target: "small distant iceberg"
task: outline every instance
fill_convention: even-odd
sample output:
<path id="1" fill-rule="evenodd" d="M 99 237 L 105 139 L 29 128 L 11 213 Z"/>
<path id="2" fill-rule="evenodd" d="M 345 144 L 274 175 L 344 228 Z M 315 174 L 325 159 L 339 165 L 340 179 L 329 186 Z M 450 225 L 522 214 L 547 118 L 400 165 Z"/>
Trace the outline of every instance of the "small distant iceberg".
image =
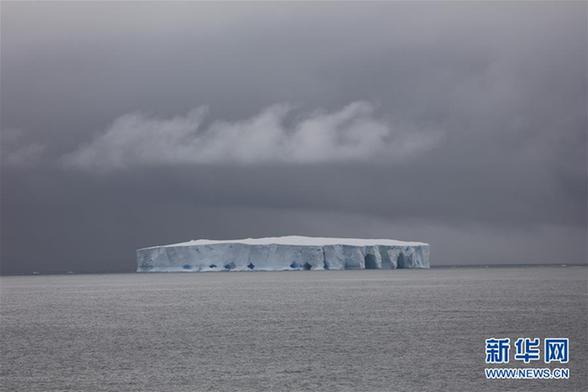
<path id="1" fill-rule="evenodd" d="M 296 270 L 343 270 L 425 268 L 430 268 L 430 245 L 422 242 L 408 242 L 386 239 L 329 238 L 296 236 L 253 238 L 237 240 L 197 240 L 181 243 L 143 248 L 137 250 L 137 272 L 195 272 L 218 271 L 273 271 Z"/>

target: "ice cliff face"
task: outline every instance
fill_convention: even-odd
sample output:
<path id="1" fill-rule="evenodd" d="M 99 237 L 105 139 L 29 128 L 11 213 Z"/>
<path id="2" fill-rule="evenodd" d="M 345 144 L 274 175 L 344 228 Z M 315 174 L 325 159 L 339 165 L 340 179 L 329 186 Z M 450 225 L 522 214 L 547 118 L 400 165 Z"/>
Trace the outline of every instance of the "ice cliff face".
<path id="1" fill-rule="evenodd" d="M 379 240 L 327 238 L 290 236 L 282 237 L 221 241 L 199 240 L 183 243 L 137 249 L 137 272 L 160 272 L 241 271 L 311 270 L 380 269 L 413 268 L 429 268 L 429 245 L 421 242 L 404 242 L 392 240 Z"/>

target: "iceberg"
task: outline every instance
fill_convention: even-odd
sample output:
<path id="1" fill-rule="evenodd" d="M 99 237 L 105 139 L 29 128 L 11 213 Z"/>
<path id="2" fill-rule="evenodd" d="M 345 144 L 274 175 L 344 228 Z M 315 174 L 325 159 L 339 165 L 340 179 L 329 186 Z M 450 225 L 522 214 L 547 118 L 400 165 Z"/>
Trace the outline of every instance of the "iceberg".
<path id="1" fill-rule="evenodd" d="M 194 272 L 217 271 L 272 271 L 295 270 L 349 270 L 415 268 L 430 268 L 430 245 L 422 242 L 409 242 L 385 239 L 326 238 L 294 236 L 233 240 L 197 240 L 181 243 L 143 248 L 137 250 L 137 272 Z"/>

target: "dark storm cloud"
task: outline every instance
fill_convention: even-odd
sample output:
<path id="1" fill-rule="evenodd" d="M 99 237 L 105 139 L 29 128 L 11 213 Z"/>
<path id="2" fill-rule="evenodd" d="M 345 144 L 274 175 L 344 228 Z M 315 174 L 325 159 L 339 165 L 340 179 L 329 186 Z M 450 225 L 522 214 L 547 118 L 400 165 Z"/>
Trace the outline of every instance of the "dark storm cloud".
<path id="1" fill-rule="evenodd" d="M 429 241 L 433 246 L 433 263 L 552 262 L 586 262 L 586 88 L 586 5 L 582 3 L 473 3 L 268 4 L 156 3 L 2 3 L 1 51 L 1 259 L 3 272 L 131 270 L 136 247 L 196 238 L 222 238 L 290 234 L 379 237 Z M 207 113 L 190 110 L 207 106 Z"/>

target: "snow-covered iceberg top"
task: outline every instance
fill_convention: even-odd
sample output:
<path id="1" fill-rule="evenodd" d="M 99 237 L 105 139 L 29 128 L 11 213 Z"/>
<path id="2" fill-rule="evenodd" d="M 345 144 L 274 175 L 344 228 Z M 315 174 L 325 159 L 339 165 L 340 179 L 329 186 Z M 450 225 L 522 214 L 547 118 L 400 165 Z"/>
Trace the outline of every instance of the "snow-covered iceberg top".
<path id="1" fill-rule="evenodd" d="M 181 243 L 144 248 L 137 250 L 137 272 L 183 271 L 187 272 L 210 271 L 232 271 L 319 270 L 368 269 L 428 268 L 430 264 L 429 244 L 421 242 L 409 242 L 385 239 L 326 238 L 321 237 L 287 236 L 283 237 L 252 238 L 237 240 L 208 240 L 202 239 Z"/>
<path id="2" fill-rule="evenodd" d="M 208 245 L 233 243 L 251 245 L 283 245 L 306 246 L 345 245 L 352 246 L 375 246 L 379 245 L 392 246 L 420 246 L 429 244 L 421 242 L 413 242 L 388 239 L 370 239 L 348 238 L 320 237 L 294 236 L 282 236 L 278 237 L 250 238 L 231 240 L 213 240 L 203 239 L 193 240 L 186 242 L 171 244 L 162 246 L 167 247 Z M 157 248 L 156 247 L 144 248 L 143 249 Z"/>

